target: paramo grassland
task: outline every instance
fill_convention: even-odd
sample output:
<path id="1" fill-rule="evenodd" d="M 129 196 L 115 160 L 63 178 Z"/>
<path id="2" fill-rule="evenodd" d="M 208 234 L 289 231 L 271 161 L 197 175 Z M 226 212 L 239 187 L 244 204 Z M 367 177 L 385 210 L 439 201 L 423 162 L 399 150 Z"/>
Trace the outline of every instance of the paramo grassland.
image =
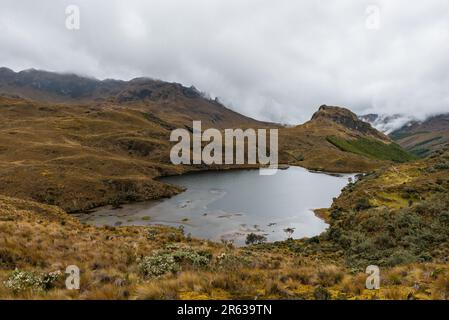
<path id="1" fill-rule="evenodd" d="M 98 80 L 31 70 L 18 73 L 2 68 L 0 74 L 0 135 L 0 297 L 11 299 L 230 299 L 234 298 L 303 299 L 410 299 L 447 298 L 449 289 L 447 257 L 448 152 L 439 151 L 429 158 L 418 160 L 345 108 L 322 106 L 308 123 L 292 127 L 260 122 L 241 115 L 208 98 L 198 90 L 156 80 L 140 78 L 129 81 Z M 97 228 L 80 224 L 70 213 L 85 212 L 104 204 L 116 205 L 171 196 L 183 190 L 158 181 L 156 177 L 212 168 L 204 166 L 174 166 L 169 161 L 169 133 L 175 128 L 190 128 L 193 120 L 201 120 L 206 128 L 279 128 L 280 163 L 298 165 L 310 169 L 337 172 L 359 172 L 368 173 L 347 187 L 330 208 L 317 211 L 330 225 L 328 231 L 318 237 L 237 248 L 228 243 L 216 243 L 192 238 L 182 230 L 158 226 Z M 365 290 L 365 268 L 369 263 L 381 266 L 381 289 L 376 291 Z M 65 268 L 73 263 L 81 269 L 81 290 L 65 290 Z"/>
<path id="2" fill-rule="evenodd" d="M 0 292 L 1 298 L 86 299 L 214 299 L 251 298 L 287 299 L 447 299 L 449 294 L 449 268 L 447 262 L 448 230 L 449 224 L 447 220 L 449 177 L 447 169 L 449 156 L 447 152 L 427 160 L 422 160 L 372 172 L 347 187 L 330 209 L 324 210 L 330 225 L 329 230 L 318 237 L 236 248 L 228 244 L 193 239 L 180 229 L 157 227 L 138 227 L 96 228 L 81 224 L 57 207 L 3 196 L 0 198 L 1 266 L 0 276 L 1 280 Z M 77 264 L 82 271 L 80 290 L 68 291 L 64 285 L 65 275 L 54 276 L 58 270 L 63 273 L 68 264 Z M 367 264 L 378 264 L 381 270 L 381 290 L 366 290 L 364 269 Z"/>

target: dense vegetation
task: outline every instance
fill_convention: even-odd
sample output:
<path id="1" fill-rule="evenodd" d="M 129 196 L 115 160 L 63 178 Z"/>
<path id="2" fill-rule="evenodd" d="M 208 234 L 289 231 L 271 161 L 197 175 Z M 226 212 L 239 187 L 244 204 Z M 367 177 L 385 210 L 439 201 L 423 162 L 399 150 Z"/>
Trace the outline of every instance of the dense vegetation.
<path id="1" fill-rule="evenodd" d="M 387 207 L 380 207 L 354 210 L 342 214 L 337 210 L 333 211 L 331 227 L 325 235 L 327 239 L 336 243 L 344 249 L 347 261 L 350 266 L 364 268 L 372 263 L 381 266 L 394 266 L 400 264 L 419 262 L 427 262 L 437 259 L 445 261 L 449 254 L 449 195 L 442 194 L 416 204 L 393 212 Z"/>
<path id="2" fill-rule="evenodd" d="M 371 158 L 381 160 L 389 160 L 397 162 L 406 162 L 415 159 L 415 157 L 404 150 L 398 145 L 394 143 L 389 143 L 389 144 L 381 142 L 381 141 L 363 137 L 352 140 L 347 140 L 339 138 L 335 136 L 328 136 L 327 140 L 341 150 L 347 152 L 349 152 L 365 156 Z"/>

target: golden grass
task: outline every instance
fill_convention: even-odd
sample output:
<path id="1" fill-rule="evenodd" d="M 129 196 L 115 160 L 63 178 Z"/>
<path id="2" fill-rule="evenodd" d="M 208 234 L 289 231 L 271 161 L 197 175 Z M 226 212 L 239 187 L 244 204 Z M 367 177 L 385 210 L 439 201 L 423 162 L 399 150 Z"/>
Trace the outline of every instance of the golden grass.
<path id="1" fill-rule="evenodd" d="M 365 290 L 366 274 L 347 269 L 339 251 L 321 245 L 312 253 L 290 250 L 287 245 L 264 250 L 255 248 L 234 248 L 220 244 L 184 237 L 179 230 L 165 227 L 117 227 L 99 228 L 83 225 L 58 207 L 77 210 L 108 202 L 124 194 L 146 199 L 174 194 L 178 191 L 151 179 L 157 176 L 184 172 L 187 168 L 175 169 L 166 162 L 164 151 L 168 146 L 149 137 L 162 137 L 166 132 L 153 123 L 148 123 L 141 114 L 142 110 L 108 107 L 85 113 L 86 108 L 73 106 L 43 110 L 36 105 L 12 103 L 10 107 L 1 109 L 3 119 L 10 119 L 1 130 L 0 145 L 17 151 L 0 153 L 0 192 L 16 197 L 0 196 L 0 298 L 5 299 L 297 299 L 313 299 L 325 296 L 334 299 L 447 299 L 449 295 L 449 264 L 416 264 L 381 270 L 381 290 Z M 334 171 L 346 171 L 348 167 L 366 170 L 378 167 L 380 163 L 342 152 L 324 143 L 317 126 L 311 123 L 281 132 L 282 147 L 292 158 L 287 157 L 288 162 Z M 350 208 L 354 200 L 363 197 L 379 201 L 376 205 L 384 205 L 393 209 L 404 205 L 406 200 L 401 198 L 400 185 L 413 183 L 420 191 L 430 189 L 428 176 L 421 180 L 419 164 L 408 164 L 379 174 L 381 178 L 364 181 L 351 192 L 344 193 L 333 205 Z M 138 272 L 141 259 L 172 243 L 210 252 L 213 258 L 207 268 L 186 268 L 179 272 L 152 279 L 145 278 Z M 61 282 L 55 288 L 42 292 L 28 290 L 15 293 L 5 287 L 4 283 L 15 268 L 41 273 L 63 270 L 72 263 L 81 268 L 81 287 L 79 291 L 66 290 Z M 218 264 L 218 257 L 224 253 L 237 257 L 236 261 L 221 268 Z M 139 153 L 159 142 L 161 146 L 148 158 L 142 157 Z M 29 199 L 55 204 L 59 207 L 40 204 Z M 19 122 L 15 114 L 23 111 L 23 117 Z M 40 118 L 48 110 L 55 114 Z M 142 147 L 133 150 L 134 143 Z M 150 230 L 155 232 L 149 237 Z"/>

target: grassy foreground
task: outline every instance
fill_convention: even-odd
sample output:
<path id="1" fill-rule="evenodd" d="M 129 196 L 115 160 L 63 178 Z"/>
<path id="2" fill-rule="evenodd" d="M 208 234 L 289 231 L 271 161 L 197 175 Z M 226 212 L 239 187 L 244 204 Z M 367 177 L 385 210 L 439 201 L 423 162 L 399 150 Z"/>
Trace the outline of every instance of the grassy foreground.
<path id="1" fill-rule="evenodd" d="M 162 227 L 133 227 L 99 228 L 83 225 L 57 207 L 0 195 L 0 298 L 13 299 L 290 299 L 447 299 L 449 295 L 449 265 L 447 261 L 449 246 L 449 173 L 449 153 L 445 152 L 428 159 L 395 166 L 368 174 L 346 188 L 330 209 L 324 209 L 319 212 L 330 224 L 329 230 L 318 237 L 236 248 L 228 244 L 193 239 L 178 229 Z M 81 290 L 65 290 L 63 270 L 73 263 L 81 269 Z M 365 290 L 365 269 L 370 263 L 381 267 L 381 290 Z"/>

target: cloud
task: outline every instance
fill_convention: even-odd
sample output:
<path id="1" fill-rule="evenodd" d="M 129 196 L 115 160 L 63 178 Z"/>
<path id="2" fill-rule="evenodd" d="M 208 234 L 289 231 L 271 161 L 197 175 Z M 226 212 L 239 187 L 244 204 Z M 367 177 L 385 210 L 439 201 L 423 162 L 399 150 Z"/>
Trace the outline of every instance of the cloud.
<path id="1" fill-rule="evenodd" d="M 304 122 L 322 104 L 347 106 L 358 113 L 408 114 L 420 119 L 432 114 L 449 111 L 449 20 L 447 16 L 449 5 L 446 0 L 431 0 L 412 4 L 408 1 L 312 0 L 301 1 L 231 0 L 204 1 L 198 0 L 127 0 L 61 0 L 20 1 L 3 0 L 0 15 L 0 64 L 18 70 L 36 68 L 63 72 L 68 71 L 100 78 L 115 78 L 128 79 L 139 76 L 147 76 L 192 85 L 219 98 L 237 111 L 260 119 L 292 123 Z M 72 31 L 65 28 L 65 9 L 70 3 L 80 6 L 80 30 Z M 373 18 L 373 12 L 366 8 L 374 5 L 378 10 L 379 29 L 370 29 L 366 22 Z"/>

